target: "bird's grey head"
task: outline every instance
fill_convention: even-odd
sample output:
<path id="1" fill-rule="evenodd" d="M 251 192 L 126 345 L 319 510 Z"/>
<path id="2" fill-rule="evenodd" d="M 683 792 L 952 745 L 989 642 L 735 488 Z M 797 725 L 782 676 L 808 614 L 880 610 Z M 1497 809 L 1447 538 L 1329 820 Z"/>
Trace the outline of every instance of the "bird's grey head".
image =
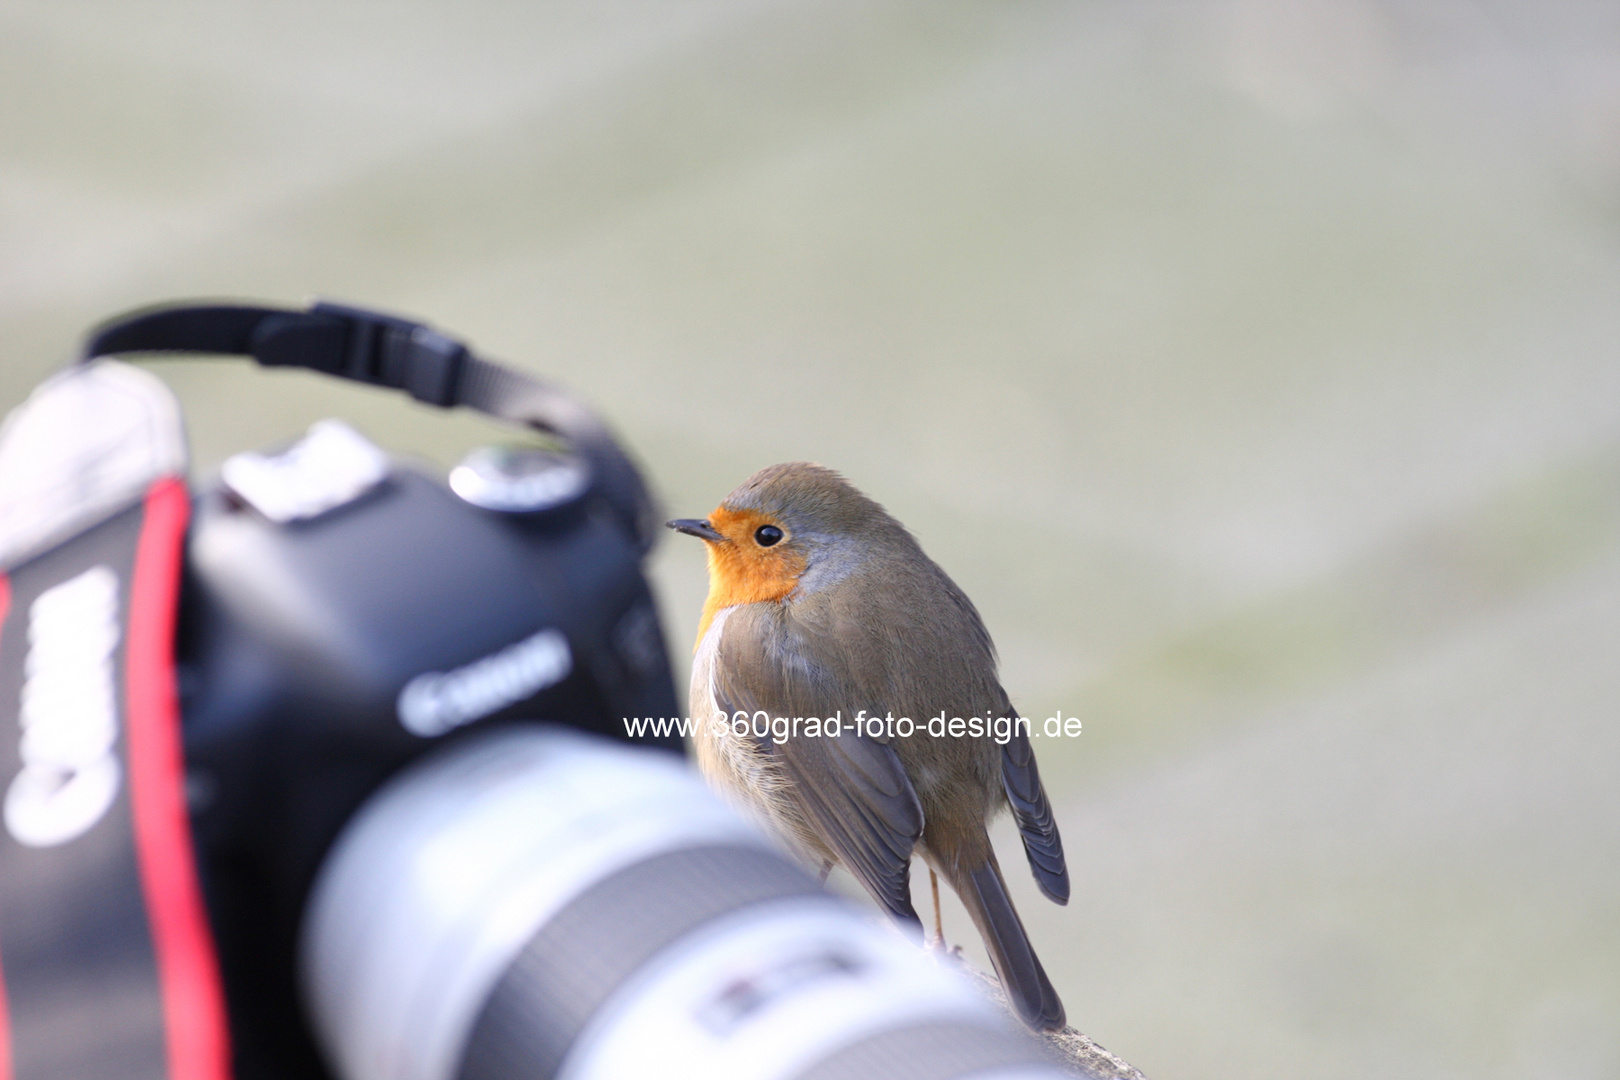
<path id="1" fill-rule="evenodd" d="M 805 592 L 814 592 L 848 576 L 871 560 L 902 546 L 915 550 L 915 543 L 905 529 L 879 504 L 862 493 L 836 471 L 812 462 L 789 462 L 766 467 L 744 481 L 723 500 L 714 518 L 745 518 L 755 524 L 749 536 L 755 543 L 766 541 L 802 555 L 805 568 L 798 587 Z M 770 533 L 770 526 L 780 530 L 779 538 Z"/>

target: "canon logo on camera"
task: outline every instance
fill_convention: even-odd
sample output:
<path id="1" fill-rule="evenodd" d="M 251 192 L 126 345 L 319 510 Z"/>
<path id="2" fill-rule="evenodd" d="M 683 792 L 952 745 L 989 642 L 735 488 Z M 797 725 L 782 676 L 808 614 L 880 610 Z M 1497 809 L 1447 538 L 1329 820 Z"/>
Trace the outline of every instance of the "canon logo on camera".
<path id="1" fill-rule="evenodd" d="M 430 672 L 413 678 L 399 693 L 398 715 L 405 729 L 424 737 L 434 737 L 519 702 L 562 680 L 572 670 L 572 656 L 565 635 L 550 627 L 486 657 L 447 673 Z"/>

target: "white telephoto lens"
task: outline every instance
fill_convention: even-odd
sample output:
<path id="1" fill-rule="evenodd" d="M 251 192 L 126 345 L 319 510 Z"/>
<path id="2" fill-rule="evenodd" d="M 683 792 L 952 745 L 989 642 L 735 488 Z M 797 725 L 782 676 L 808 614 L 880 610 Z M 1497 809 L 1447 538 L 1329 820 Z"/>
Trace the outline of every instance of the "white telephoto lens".
<path id="1" fill-rule="evenodd" d="M 551 725 L 527 724 L 471 733 L 437 750 L 382 787 L 348 823 L 318 873 L 301 933 L 301 971 L 309 1012 L 329 1061 L 343 1080 L 489 1080 L 553 1076 L 581 1080 L 658 1076 L 702 1080 L 847 1080 L 1002 1075 L 1008 1079 L 1063 1076 L 1036 1041 L 1012 1027 L 967 981 L 943 969 L 888 924 L 824 890 L 755 826 L 718 800 L 679 758 Z"/>

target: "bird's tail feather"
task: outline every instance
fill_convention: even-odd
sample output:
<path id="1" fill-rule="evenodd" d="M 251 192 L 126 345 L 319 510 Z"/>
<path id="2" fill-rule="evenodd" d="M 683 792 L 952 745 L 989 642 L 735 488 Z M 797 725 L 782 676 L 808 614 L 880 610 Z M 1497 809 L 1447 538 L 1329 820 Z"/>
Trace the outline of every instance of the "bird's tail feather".
<path id="1" fill-rule="evenodd" d="M 1009 1001 L 1022 1020 L 1033 1029 L 1044 1031 L 1061 1030 L 1065 1025 L 1065 1013 L 1062 1003 L 1033 950 L 1026 932 L 1008 894 L 994 855 L 977 868 L 954 873 L 952 883 L 981 934 L 994 967 Z"/>
<path id="2" fill-rule="evenodd" d="M 1024 845 L 1032 873 L 1043 893 L 1057 904 L 1067 904 L 1070 893 L 1070 884 L 1062 844 L 1049 799 L 1042 784 L 1028 736 L 1015 731 L 1015 737 L 1003 746 L 1002 763 L 1003 785 Z"/>

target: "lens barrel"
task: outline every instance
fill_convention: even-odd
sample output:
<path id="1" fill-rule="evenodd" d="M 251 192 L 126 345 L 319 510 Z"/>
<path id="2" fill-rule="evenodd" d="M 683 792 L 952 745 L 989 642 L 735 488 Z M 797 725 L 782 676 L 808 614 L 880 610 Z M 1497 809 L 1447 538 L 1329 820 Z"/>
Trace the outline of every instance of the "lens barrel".
<path id="1" fill-rule="evenodd" d="M 333 1069 L 345 1080 L 493 1080 L 555 1076 L 581 1080 L 650 1076 L 776 1080 L 1062 1076 L 1039 1043 L 1015 1029 L 967 981 L 940 967 L 897 930 L 827 892 L 751 824 L 720 802 L 679 759 L 549 725 L 525 724 L 472 734 L 436 751 L 380 789 L 346 826 L 316 880 L 301 936 L 301 974 L 311 1019 Z"/>

